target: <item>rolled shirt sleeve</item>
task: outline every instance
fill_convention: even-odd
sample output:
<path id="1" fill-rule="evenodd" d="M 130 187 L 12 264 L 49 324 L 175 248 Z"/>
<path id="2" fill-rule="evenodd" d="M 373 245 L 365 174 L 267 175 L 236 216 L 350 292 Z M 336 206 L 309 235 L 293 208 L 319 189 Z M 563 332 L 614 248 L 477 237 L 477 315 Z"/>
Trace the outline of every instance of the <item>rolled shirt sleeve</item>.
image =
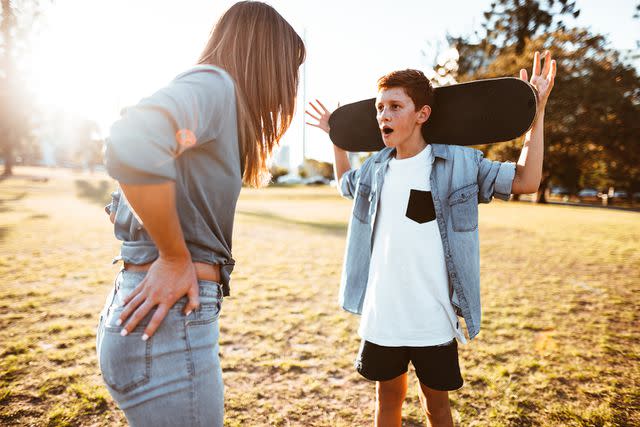
<path id="1" fill-rule="evenodd" d="M 129 184 L 152 184 L 176 179 L 176 171 L 175 158 L 188 149 L 215 140 L 223 114 L 228 114 L 230 106 L 234 105 L 234 92 L 232 79 L 223 71 L 212 67 L 203 67 L 180 75 L 167 86 L 132 107 L 123 110 L 121 118 L 113 124 L 106 142 L 105 162 L 108 173 L 117 180 Z"/>
<path id="2" fill-rule="evenodd" d="M 478 171 L 479 203 L 489 203 L 494 196 L 502 200 L 508 201 L 511 195 L 513 180 L 515 176 L 516 166 L 515 162 L 504 162 L 494 161 L 486 159 L 481 151 L 478 151 Z"/>
<path id="3" fill-rule="evenodd" d="M 354 197 L 355 189 L 357 185 L 360 173 L 360 168 L 356 169 L 351 169 L 344 173 L 340 181 L 340 194 L 344 197 L 348 199 L 353 199 Z"/>

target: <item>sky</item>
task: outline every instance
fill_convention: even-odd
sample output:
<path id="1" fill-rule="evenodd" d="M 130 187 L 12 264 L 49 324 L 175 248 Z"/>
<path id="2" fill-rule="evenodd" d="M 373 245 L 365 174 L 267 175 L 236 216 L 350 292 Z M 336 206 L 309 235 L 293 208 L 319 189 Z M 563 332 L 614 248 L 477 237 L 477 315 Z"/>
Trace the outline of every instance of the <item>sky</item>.
<path id="1" fill-rule="evenodd" d="M 28 79 L 41 105 L 62 110 L 97 121 L 103 136 L 107 136 L 110 124 L 117 119 L 121 109 L 136 102 L 167 84 L 172 78 L 195 63 L 215 21 L 235 1 L 190 0 L 56 0 L 43 17 L 44 29 L 35 37 L 32 51 L 25 66 Z M 490 0 L 455 0 L 441 1 L 419 0 L 322 0 L 275 0 L 270 2 L 306 40 L 307 56 L 296 116 L 281 144 L 290 146 L 292 165 L 298 164 L 302 158 L 302 138 L 306 136 L 307 156 L 330 162 L 332 153 L 330 140 L 321 130 L 303 125 L 303 93 L 307 101 L 318 98 L 332 110 L 337 105 L 374 97 L 377 77 L 396 69 L 411 68 L 426 69 L 433 64 L 435 56 L 446 49 L 446 35 L 468 35 L 479 29 L 484 18 L 482 13 L 490 8 Z M 576 0 L 582 14 L 573 24 L 607 35 L 614 49 L 632 49 L 640 36 L 640 20 L 632 20 L 636 0 Z"/>

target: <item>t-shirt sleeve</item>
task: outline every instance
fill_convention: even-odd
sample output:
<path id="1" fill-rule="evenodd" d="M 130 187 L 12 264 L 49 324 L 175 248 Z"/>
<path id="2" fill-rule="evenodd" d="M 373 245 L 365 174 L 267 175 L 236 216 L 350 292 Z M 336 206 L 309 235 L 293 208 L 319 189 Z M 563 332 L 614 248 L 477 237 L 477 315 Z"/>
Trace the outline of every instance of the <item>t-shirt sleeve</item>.
<path id="1" fill-rule="evenodd" d="M 201 69 L 181 75 L 164 88 L 132 107 L 123 110 L 121 118 L 113 124 L 106 142 L 105 162 L 108 173 L 118 181 L 128 184 L 152 184 L 176 179 L 175 159 L 185 151 L 192 148 L 215 140 L 220 133 L 220 125 L 229 113 L 231 108 L 235 108 L 233 83 L 229 76 L 215 69 Z"/>
<path id="2" fill-rule="evenodd" d="M 511 194 L 513 180 L 515 176 L 516 166 L 514 162 L 508 162 L 493 161 L 485 158 L 482 152 L 477 150 L 478 168 L 478 179 L 479 193 L 478 198 L 480 203 L 488 203 L 492 200 L 493 196 L 503 200 L 508 201 Z"/>

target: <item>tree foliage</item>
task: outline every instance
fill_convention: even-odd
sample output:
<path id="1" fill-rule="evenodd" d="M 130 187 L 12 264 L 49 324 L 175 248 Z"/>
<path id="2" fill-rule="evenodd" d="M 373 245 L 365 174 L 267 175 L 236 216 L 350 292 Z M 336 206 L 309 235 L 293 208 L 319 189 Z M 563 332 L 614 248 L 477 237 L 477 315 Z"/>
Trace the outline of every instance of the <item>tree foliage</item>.
<path id="1" fill-rule="evenodd" d="M 541 197 L 549 184 L 561 185 L 573 190 L 588 186 L 605 189 L 612 186 L 640 192 L 640 79 L 635 69 L 623 61 L 620 52 L 610 48 L 605 37 L 579 28 L 568 28 L 562 20 L 565 15 L 576 16 L 579 12 L 572 1 L 547 1 L 547 10 L 537 1 L 502 0 L 493 3 L 490 11 L 485 14 L 484 35 L 450 37 L 449 41 L 459 54 L 458 67 L 436 65 L 436 71 L 440 77 L 451 73 L 458 82 L 502 76 L 519 76 L 519 69 L 526 68 L 530 75 L 534 51 L 550 50 L 557 63 L 557 75 L 553 91 L 547 105 L 545 116 L 545 152 L 543 178 L 540 189 Z M 480 147 L 490 157 L 502 160 L 517 160 L 523 143 L 522 137 L 515 141 Z M 640 14 L 640 3 L 637 10 Z"/>

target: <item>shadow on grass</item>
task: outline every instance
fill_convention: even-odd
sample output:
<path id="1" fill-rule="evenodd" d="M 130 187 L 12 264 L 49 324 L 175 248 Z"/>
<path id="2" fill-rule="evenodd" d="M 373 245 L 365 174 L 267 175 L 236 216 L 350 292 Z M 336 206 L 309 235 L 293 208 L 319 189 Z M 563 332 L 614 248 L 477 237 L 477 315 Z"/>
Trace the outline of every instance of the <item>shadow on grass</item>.
<path id="1" fill-rule="evenodd" d="M 86 180 L 75 180 L 76 192 L 77 197 L 88 200 L 91 202 L 101 205 L 106 205 L 110 200 L 110 196 L 111 190 L 109 181 L 103 180 L 96 183 L 95 184 Z"/>
<path id="2" fill-rule="evenodd" d="M 21 200 L 27 195 L 27 192 L 21 192 L 6 198 L 0 198 L 0 213 L 7 212 L 13 210 L 6 204 L 9 202 L 13 202 Z"/>
<path id="3" fill-rule="evenodd" d="M 49 217 L 49 215 L 45 214 L 34 214 L 29 217 L 29 219 L 48 219 Z"/>
<path id="4" fill-rule="evenodd" d="M 236 212 L 239 214 L 263 219 L 282 224 L 290 225 L 292 224 L 311 228 L 330 233 L 334 235 L 345 237 L 347 229 L 347 224 L 342 222 L 315 222 L 303 221 L 278 215 L 269 212 L 259 211 L 256 212 L 239 210 Z"/>
<path id="5" fill-rule="evenodd" d="M 1 227 L 0 228 L 0 242 L 4 241 L 4 240 L 8 234 L 9 230 L 9 227 L 3 226 Z"/>

